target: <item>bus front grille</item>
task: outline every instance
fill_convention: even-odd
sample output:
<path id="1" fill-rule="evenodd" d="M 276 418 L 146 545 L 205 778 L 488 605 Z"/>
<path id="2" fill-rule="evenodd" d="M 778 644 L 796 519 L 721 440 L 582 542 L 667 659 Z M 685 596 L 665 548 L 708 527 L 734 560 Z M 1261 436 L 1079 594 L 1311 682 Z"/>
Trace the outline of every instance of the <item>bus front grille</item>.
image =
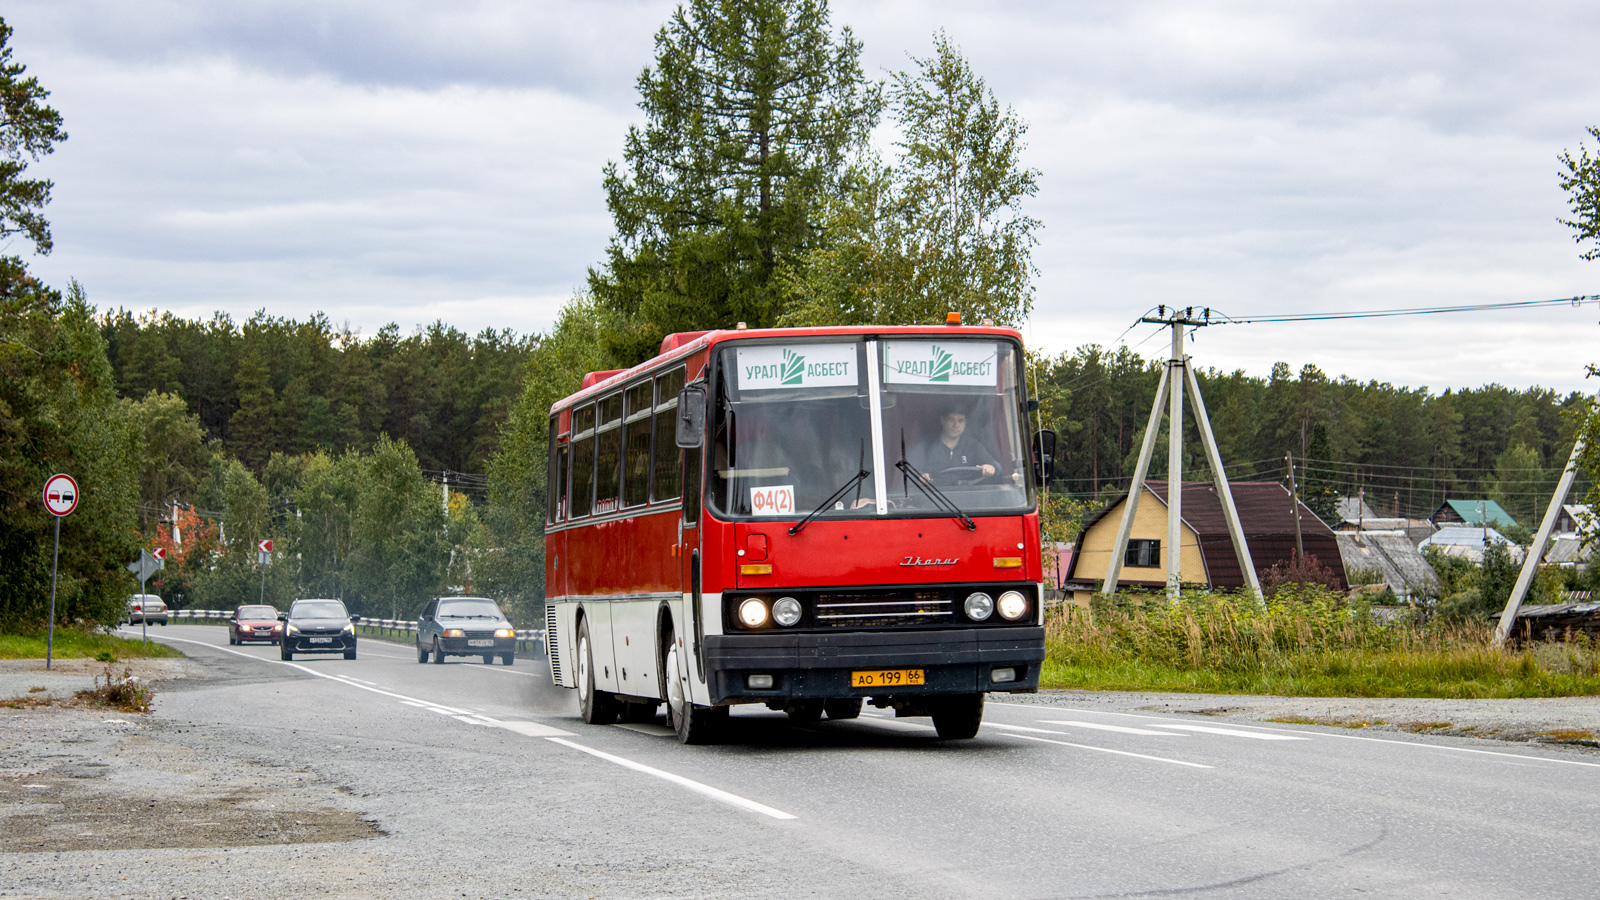
<path id="1" fill-rule="evenodd" d="M 918 591 L 907 593 L 829 593 L 816 596 L 815 619 L 818 626 L 849 628 L 936 624 L 950 621 L 953 613 L 953 597 L 946 591 Z"/>

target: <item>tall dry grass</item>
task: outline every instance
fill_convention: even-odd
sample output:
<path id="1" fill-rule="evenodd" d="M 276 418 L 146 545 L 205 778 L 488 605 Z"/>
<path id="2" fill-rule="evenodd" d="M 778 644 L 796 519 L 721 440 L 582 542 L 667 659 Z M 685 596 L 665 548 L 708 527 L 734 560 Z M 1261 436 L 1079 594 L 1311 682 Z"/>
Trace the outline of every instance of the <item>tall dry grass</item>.
<path id="1" fill-rule="evenodd" d="M 1281 595 L 1263 604 L 1238 594 L 1186 591 L 1176 606 L 1163 598 L 1120 598 L 1115 603 L 1097 602 L 1090 610 L 1066 606 L 1047 619 L 1047 658 L 1042 673 L 1042 686 L 1052 688 L 1250 693 L 1304 696 L 1427 697 L 1474 698 L 1600 695 L 1600 649 L 1585 642 L 1497 650 L 1491 646 L 1493 623 L 1442 624 L 1407 620 L 1384 622 L 1364 607 L 1348 605 L 1343 597 L 1319 589 Z"/>

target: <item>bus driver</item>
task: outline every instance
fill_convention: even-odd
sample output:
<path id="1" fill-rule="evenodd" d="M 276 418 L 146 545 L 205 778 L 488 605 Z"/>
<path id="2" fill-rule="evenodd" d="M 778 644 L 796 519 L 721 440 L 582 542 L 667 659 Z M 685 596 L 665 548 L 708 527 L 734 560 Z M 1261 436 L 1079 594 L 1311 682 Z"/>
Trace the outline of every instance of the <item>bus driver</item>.
<path id="1" fill-rule="evenodd" d="M 930 480 L 936 475 L 952 468 L 973 467 L 973 475 L 992 476 L 997 472 L 998 463 L 986 447 L 978 440 L 965 434 L 967 415 L 962 407 L 947 405 L 941 415 L 941 431 L 919 442 L 907 459 L 921 473 L 924 480 Z"/>

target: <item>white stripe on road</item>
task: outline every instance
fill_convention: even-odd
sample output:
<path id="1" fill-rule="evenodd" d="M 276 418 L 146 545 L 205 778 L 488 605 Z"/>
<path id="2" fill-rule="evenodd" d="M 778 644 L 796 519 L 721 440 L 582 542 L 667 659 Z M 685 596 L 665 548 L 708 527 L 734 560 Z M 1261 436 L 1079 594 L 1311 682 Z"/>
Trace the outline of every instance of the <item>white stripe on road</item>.
<path id="1" fill-rule="evenodd" d="M 360 684 L 344 677 L 318 671 L 292 662 L 266 659 L 205 642 L 170 637 L 165 639 L 199 645 L 252 660 L 291 667 L 315 676 L 399 700 L 404 703 L 447 714 L 471 724 L 490 725 L 525 735 L 536 729 L 550 729 L 545 733 L 531 734 L 633 770 L 660 778 L 721 802 L 778 819 L 797 819 L 794 815 L 696 781 L 570 741 L 561 736 L 571 733 L 530 722 L 505 722 L 474 714 L 467 710 L 455 708 Z"/>
<path id="2" fill-rule="evenodd" d="M 1038 720 L 1043 724 L 1047 724 L 1135 735 L 1181 737 L 1186 735 L 1174 733 L 1170 731 L 1160 731 L 1097 723 L 1066 720 Z"/>
<path id="3" fill-rule="evenodd" d="M 1106 753 L 1202 769 L 1212 769 L 1212 766 L 1191 762 L 1095 746 L 1067 742 L 1024 734 L 1005 734 L 1004 736 L 1019 739 L 1034 741 L 1086 750 Z"/>
<path id="4" fill-rule="evenodd" d="M 639 772 L 657 777 L 727 804 L 782 820 L 794 820 L 796 816 L 678 775 L 648 766 L 558 737 L 552 737 L 547 740 Z"/>
<path id="5" fill-rule="evenodd" d="M 1454 746 L 1421 741 L 1407 741 L 1376 738 L 1336 733 L 1331 731 L 1313 732 L 1258 725 L 1248 725 L 1240 723 L 1237 727 L 1272 732 L 1387 744 L 1413 748 L 1444 751 L 1594 768 L 1600 768 L 1600 763 L 1510 753 Z M 1097 710 L 1075 709 L 1062 707 L 1063 711 L 1089 714 L 1108 715 L 1167 722 L 1167 717 L 1134 714 Z M 1036 712 L 1042 708 L 1049 708 L 1042 704 L 1027 704 L 995 702 L 991 705 L 1031 709 Z"/>
<path id="6" fill-rule="evenodd" d="M 1160 727 L 1170 729 L 1212 734 L 1267 741 L 1304 741 L 1310 738 L 1269 732 L 1248 731 L 1232 728 L 1164 722 Z"/>

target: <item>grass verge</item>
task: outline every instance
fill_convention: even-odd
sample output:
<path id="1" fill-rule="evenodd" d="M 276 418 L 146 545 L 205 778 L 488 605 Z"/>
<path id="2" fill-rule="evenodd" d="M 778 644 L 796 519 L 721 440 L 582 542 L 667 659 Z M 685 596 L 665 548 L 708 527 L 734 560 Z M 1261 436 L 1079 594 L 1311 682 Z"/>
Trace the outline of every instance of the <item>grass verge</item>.
<path id="1" fill-rule="evenodd" d="M 109 634 L 58 627 L 54 635 L 53 656 L 57 658 L 90 658 L 112 661 L 119 659 L 142 657 L 183 657 L 180 651 L 154 641 L 147 643 L 137 639 L 129 639 Z M 44 630 L 33 632 L 0 634 L 0 659 L 42 659 L 46 657 L 47 635 Z"/>
<path id="2" fill-rule="evenodd" d="M 1585 643 L 1535 645 L 1502 651 L 1491 646 L 1492 624 L 1454 625 L 1380 622 L 1361 608 L 1349 606 L 1335 595 L 1312 592 L 1263 604 L 1235 594 L 1187 593 L 1180 604 L 1170 607 L 1163 599 L 1097 603 L 1090 611 L 1071 606 L 1053 613 L 1046 625 L 1047 657 L 1041 672 L 1041 688 L 1348 697 L 1503 698 L 1600 695 L 1600 649 Z"/>

